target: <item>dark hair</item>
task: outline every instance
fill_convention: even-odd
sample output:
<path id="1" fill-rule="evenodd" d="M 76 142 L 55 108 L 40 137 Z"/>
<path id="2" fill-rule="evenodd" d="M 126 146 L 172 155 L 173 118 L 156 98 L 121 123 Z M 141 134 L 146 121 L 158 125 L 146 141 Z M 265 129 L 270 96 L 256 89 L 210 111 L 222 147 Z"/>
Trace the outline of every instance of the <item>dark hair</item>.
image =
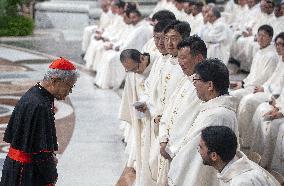
<path id="1" fill-rule="evenodd" d="M 196 2 L 192 5 L 195 5 L 198 12 L 201 12 L 202 10 L 203 5 L 204 6 L 203 2 Z"/>
<path id="2" fill-rule="evenodd" d="M 170 24 L 172 24 L 170 23 L 174 21 L 170 19 L 164 19 L 166 20 L 162 20 L 157 23 L 154 27 L 154 32 L 163 32 L 166 27 Z"/>
<path id="3" fill-rule="evenodd" d="M 135 9 L 131 9 L 130 11 L 129 9 L 129 14 L 134 13 L 138 15 L 140 18 L 142 16 L 139 10 Z"/>
<path id="4" fill-rule="evenodd" d="M 199 36 L 195 35 L 188 37 L 183 40 L 178 44 L 177 48 L 179 49 L 187 47 L 191 48 L 190 49 L 190 53 L 192 56 L 196 56 L 196 55 L 200 54 L 205 58 L 207 58 L 207 48 L 205 43 Z"/>
<path id="5" fill-rule="evenodd" d="M 122 51 L 120 55 L 120 60 L 122 63 L 128 58 L 132 59 L 135 63 L 140 63 L 140 57 L 141 53 L 138 50 L 134 49 L 126 49 Z"/>
<path id="6" fill-rule="evenodd" d="M 226 126 L 210 126 L 208 127 L 207 127 L 201 131 L 201 137 L 208 149 L 208 152 L 216 152 L 224 162 L 228 162 L 232 160 L 234 158 L 238 144 L 236 135 L 235 134 L 233 130 Z"/>
<path id="7" fill-rule="evenodd" d="M 124 9 L 127 14 L 129 15 L 129 11 L 136 9 L 137 9 L 136 4 L 135 3 L 127 2 Z"/>
<path id="8" fill-rule="evenodd" d="M 263 31 L 267 33 L 270 37 L 273 37 L 274 32 L 272 27 L 269 25 L 263 25 L 258 28 L 258 32 Z"/>
<path id="9" fill-rule="evenodd" d="M 277 39 L 280 38 L 284 41 L 284 32 L 279 33 L 275 38 L 274 41 L 276 44 Z"/>
<path id="10" fill-rule="evenodd" d="M 173 12 L 166 10 L 162 10 L 157 12 L 152 16 L 152 21 L 157 20 L 158 22 L 162 20 L 168 19 L 172 20 L 176 20 L 176 18 Z"/>
<path id="11" fill-rule="evenodd" d="M 123 8 L 124 9 L 126 3 L 125 2 L 121 0 L 118 0 L 114 2 L 114 5 L 118 7 L 119 8 Z"/>
<path id="12" fill-rule="evenodd" d="M 165 34 L 169 32 L 170 30 L 174 30 L 180 34 L 182 38 L 182 39 L 186 39 L 185 38 L 190 36 L 191 28 L 189 24 L 189 23 L 182 21 L 174 20 L 176 21 L 174 21 L 165 28 L 164 32 Z"/>
<path id="13" fill-rule="evenodd" d="M 228 90 L 230 82 L 229 79 L 229 72 L 225 64 L 220 60 L 216 58 L 214 59 L 207 59 L 203 61 L 203 62 L 196 65 L 195 68 L 194 72 L 199 75 L 202 80 L 205 81 L 212 81 L 213 83 L 214 88 L 218 91 L 219 95 L 221 95 L 228 94 Z"/>
<path id="14" fill-rule="evenodd" d="M 266 0 L 266 3 L 270 4 L 274 7 L 275 6 L 275 2 L 272 0 Z"/>

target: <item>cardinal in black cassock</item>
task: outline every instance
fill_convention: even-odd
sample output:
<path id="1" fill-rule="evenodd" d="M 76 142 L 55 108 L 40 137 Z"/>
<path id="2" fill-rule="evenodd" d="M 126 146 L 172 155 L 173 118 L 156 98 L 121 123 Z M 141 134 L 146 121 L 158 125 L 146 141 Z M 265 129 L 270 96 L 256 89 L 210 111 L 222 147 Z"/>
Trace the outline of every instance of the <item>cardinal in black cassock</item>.
<path id="1" fill-rule="evenodd" d="M 54 114 L 54 98 L 59 99 L 64 99 L 72 90 L 78 76 L 75 66 L 69 61 L 63 58 L 61 58 L 52 62 L 52 63 L 49 67 L 49 78 L 44 79 L 42 83 L 38 83 L 26 92 L 17 103 L 9 121 L 4 137 L 4 141 L 10 144 L 9 152 L 5 160 L 2 172 L 2 176 L 0 185 L 7 186 L 17 186 L 21 185 L 26 186 L 50 186 L 55 185 L 58 176 L 56 167 L 57 163 L 57 159 L 54 152 L 58 150 Z M 67 75 L 63 71 L 68 71 Z M 59 76 L 64 75 L 64 77 Z"/>

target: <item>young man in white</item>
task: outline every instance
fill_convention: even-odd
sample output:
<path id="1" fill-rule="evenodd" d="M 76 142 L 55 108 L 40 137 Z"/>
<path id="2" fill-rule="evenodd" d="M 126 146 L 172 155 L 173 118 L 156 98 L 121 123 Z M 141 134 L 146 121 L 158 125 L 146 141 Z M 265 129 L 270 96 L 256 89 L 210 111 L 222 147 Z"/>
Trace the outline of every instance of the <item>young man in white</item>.
<path id="1" fill-rule="evenodd" d="M 167 178 L 168 167 L 170 166 L 170 160 L 174 158 L 178 147 L 179 147 L 190 126 L 188 123 L 192 121 L 196 116 L 198 112 L 201 101 L 198 97 L 194 86 L 192 80 L 195 66 L 200 63 L 206 58 L 207 50 L 205 43 L 197 35 L 191 36 L 183 40 L 178 46 L 178 60 L 181 67 L 185 75 L 179 83 L 175 90 L 171 96 L 168 103 L 165 108 L 159 126 L 160 157 L 159 168 L 159 176 Z"/>
<path id="2" fill-rule="evenodd" d="M 253 186 L 257 185 L 262 186 L 280 186 L 276 179 L 265 170 L 261 167 L 255 163 L 249 160 L 243 152 L 237 150 L 238 145 L 237 141 L 237 137 L 233 130 L 228 127 L 224 126 L 211 126 L 206 128 L 201 131 L 201 137 L 199 143 L 199 152 L 203 160 L 203 164 L 214 167 L 218 172 L 217 176 L 220 181 L 220 186 Z"/>
<path id="3" fill-rule="evenodd" d="M 260 47 L 260 48 L 254 57 L 249 75 L 241 82 L 232 82 L 230 87 L 234 89 L 230 94 L 237 97 L 239 102 L 240 101 L 242 97 L 251 93 L 254 91 L 255 87 L 262 86 L 271 76 L 276 68 L 278 61 L 279 58 L 274 46 L 271 43 L 273 35 L 273 29 L 271 26 L 267 25 L 263 25 L 259 27 L 257 36 L 257 40 Z"/>

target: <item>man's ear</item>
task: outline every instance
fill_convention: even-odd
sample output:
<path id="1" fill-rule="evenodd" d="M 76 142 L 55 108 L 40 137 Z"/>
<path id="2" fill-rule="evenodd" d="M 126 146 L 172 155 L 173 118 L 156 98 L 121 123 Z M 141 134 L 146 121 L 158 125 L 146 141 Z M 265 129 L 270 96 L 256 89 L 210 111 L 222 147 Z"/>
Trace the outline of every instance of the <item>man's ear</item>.
<path id="1" fill-rule="evenodd" d="M 145 56 L 144 55 L 140 55 L 140 60 L 142 63 L 145 59 Z"/>
<path id="2" fill-rule="evenodd" d="M 216 152 L 212 152 L 210 155 L 210 156 L 213 161 L 217 161 L 219 157 L 219 156 Z"/>
<path id="3" fill-rule="evenodd" d="M 209 91 L 213 91 L 214 90 L 214 86 L 212 81 L 208 81 L 208 86 L 209 84 L 208 89 Z"/>
<path id="4" fill-rule="evenodd" d="M 199 62 L 204 60 L 204 58 L 202 54 L 197 54 L 196 57 L 197 61 Z"/>

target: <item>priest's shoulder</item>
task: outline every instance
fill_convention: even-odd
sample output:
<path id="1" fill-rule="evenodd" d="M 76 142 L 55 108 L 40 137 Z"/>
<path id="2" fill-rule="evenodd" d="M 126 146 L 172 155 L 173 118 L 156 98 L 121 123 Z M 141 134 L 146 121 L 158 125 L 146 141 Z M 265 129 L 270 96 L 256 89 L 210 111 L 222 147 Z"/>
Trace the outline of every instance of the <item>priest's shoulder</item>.
<path id="1" fill-rule="evenodd" d="M 22 96 L 20 100 L 29 100 L 31 102 L 35 102 L 42 101 L 42 98 L 43 100 L 45 94 L 41 93 L 44 92 L 40 90 L 37 86 L 34 86 L 32 87 Z"/>
<path id="2" fill-rule="evenodd" d="M 40 94 L 40 93 L 37 89 L 36 87 L 33 87 L 31 88 L 21 97 L 16 106 L 16 107 L 21 105 L 25 105 L 28 104 L 28 106 L 35 107 L 39 106 L 40 105 L 45 105 L 45 103 L 47 100 L 47 98 L 44 98 L 44 96 Z"/>

